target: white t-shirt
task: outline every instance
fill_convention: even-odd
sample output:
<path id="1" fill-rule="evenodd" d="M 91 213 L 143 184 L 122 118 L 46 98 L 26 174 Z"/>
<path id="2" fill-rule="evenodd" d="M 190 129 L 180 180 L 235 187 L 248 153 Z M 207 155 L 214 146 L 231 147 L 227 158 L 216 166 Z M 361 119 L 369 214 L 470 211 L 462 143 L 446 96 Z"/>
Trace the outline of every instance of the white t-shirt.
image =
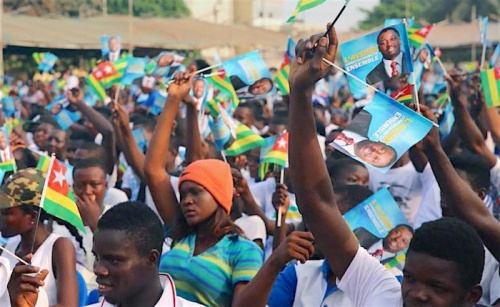
<path id="1" fill-rule="evenodd" d="M 331 292 L 328 296 L 324 297 L 327 285 L 321 269 L 322 261 L 307 262 L 303 265 L 298 265 L 296 270 L 298 282 L 293 306 L 296 307 L 302 306 L 306 307 L 313 306 L 327 306 L 332 307 L 339 306 L 343 307 L 358 306 L 402 306 L 401 288 L 400 284 L 393 274 L 384 267 L 364 249 L 360 247 L 355 256 L 341 280 L 335 281 L 339 290 Z"/>
<path id="2" fill-rule="evenodd" d="M 442 211 L 440 201 L 441 200 L 440 189 L 431 167 L 428 162 L 422 173 L 419 174 L 420 181 L 422 185 L 422 197 L 421 204 L 419 208 L 413 223 L 413 228 L 417 229 L 424 223 L 430 221 L 436 220 L 442 217 Z"/>
<path id="3" fill-rule="evenodd" d="M 160 274 L 160 281 L 162 284 L 163 292 L 159 300 L 155 305 L 155 307 L 167 307 L 173 306 L 184 307 L 189 307 L 204 306 L 187 300 L 186 300 L 176 295 L 175 285 L 173 280 L 170 275 L 166 274 Z M 119 305 L 114 305 L 107 302 L 103 299 L 101 302 L 94 304 L 86 306 L 88 307 L 113 307 Z"/>
<path id="4" fill-rule="evenodd" d="M 389 169 L 385 174 L 367 167 L 369 174 L 369 189 L 375 192 L 382 188 L 386 187 L 394 198 L 402 212 L 411 225 L 413 225 L 417 213 L 420 207 L 422 200 L 422 185 L 419 174 L 411 161 L 402 167 Z"/>
<path id="5" fill-rule="evenodd" d="M 259 239 L 261 239 L 263 244 L 266 242 L 266 229 L 264 221 L 257 215 L 247 216 L 246 215 L 234 220 L 235 224 L 241 228 L 248 239 L 252 241 Z"/>
<path id="6" fill-rule="evenodd" d="M 254 184 L 249 187 L 252 194 L 257 204 L 264 213 L 267 218 L 271 220 L 276 220 L 276 211 L 272 203 L 272 196 L 276 188 L 276 183 L 274 178 L 268 178 L 267 180 Z M 290 203 L 286 218 L 286 224 L 293 224 L 296 228 L 302 221 L 302 217 L 299 212 L 296 203 L 295 195 L 289 192 L 288 192 Z M 273 236 L 269 234 L 265 244 L 265 260 L 271 255 L 273 247 Z"/>
<path id="7" fill-rule="evenodd" d="M 0 255 L 0 306 L 5 307 L 11 307 L 10 301 L 10 297 L 7 289 L 7 285 L 10 279 L 10 276 L 12 272 L 13 268 L 11 268 L 8 260 Z M 49 303 L 47 294 L 43 287 L 39 287 L 38 298 L 35 307 L 45 307 L 49 306 Z"/>
<path id="8" fill-rule="evenodd" d="M 104 197 L 103 202 L 111 207 L 117 204 L 128 201 L 129 199 L 125 192 L 119 189 L 113 188 L 108 188 Z"/>
<path id="9" fill-rule="evenodd" d="M 493 256 L 485 246 L 485 263 L 482 276 L 481 285 L 483 290 L 483 294 L 481 298 L 478 303 L 486 306 L 493 305 L 496 301 L 500 299 L 500 284 L 499 267 L 499 263 Z"/>

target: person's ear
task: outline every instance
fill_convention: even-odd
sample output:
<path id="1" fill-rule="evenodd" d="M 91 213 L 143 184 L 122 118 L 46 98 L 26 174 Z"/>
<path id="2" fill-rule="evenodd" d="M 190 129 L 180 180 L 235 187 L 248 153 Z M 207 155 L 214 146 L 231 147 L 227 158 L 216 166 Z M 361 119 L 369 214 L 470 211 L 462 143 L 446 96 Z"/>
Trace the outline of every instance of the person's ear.
<path id="1" fill-rule="evenodd" d="M 154 267 L 158 267 L 160 258 L 160 254 L 158 250 L 154 249 L 153 249 L 149 252 L 148 263 L 148 264 Z"/>
<path id="2" fill-rule="evenodd" d="M 484 200 L 487 194 L 486 189 L 483 188 L 481 189 L 477 192 L 478 196 L 482 199 L 480 200 Z"/>
<path id="3" fill-rule="evenodd" d="M 466 298 L 465 297 L 466 305 L 469 306 L 473 306 L 479 301 L 482 296 L 483 290 L 482 292 L 482 288 L 480 284 L 477 284 L 468 292 Z"/>

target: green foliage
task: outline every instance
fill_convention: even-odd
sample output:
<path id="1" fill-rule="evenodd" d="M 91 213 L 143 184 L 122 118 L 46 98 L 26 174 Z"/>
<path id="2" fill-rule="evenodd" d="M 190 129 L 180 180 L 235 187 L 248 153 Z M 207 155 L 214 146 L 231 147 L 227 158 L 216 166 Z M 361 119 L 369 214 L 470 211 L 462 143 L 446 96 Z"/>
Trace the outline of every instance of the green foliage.
<path id="1" fill-rule="evenodd" d="M 385 19 L 392 18 L 400 18 L 405 17 L 407 2 L 409 6 L 409 16 L 414 17 L 419 24 L 434 23 L 446 20 L 453 22 L 457 22 L 461 21 L 470 22 L 473 9 L 475 7 L 477 16 L 485 16 L 500 15 L 500 0 L 425 0 L 416 1 L 408 0 L 382 0 L 381 3 L 372 10 L 364 10 L 367 14 L 366 20 L 361 21 L 359 25 L 360 29 L 369 29 L 379 27 L 383 25 Z"/>
<path id="2" fill-rule="evenodd" d="M 366 30 L 383 26 L 385 19 L 396 18 L 401 18 L 405 17 L 406 7 L 406 0 L 385 0 L 377 6 L 371 11 L 367 10 L 362 10 L 367 14 L 367 18 L 365 20 L 361 21 L 359 25 L 360 29 Z M 409 17 L 413 17 L 420 16 L 423 11 L 423 7 L 420 1 L 409 1 Z"/>
<path id="3" fill-rule="evenodd" d="M 173 18 L 186 17 L 190 16 L 190 11 L 183 0 L 134 0 L 133 5 L 133 12 L 134 16 L 143 17 L 169 17 Z M 108 0 L 108 14 L 121 14 L 123 15 L 128 14 L 128 0 Z"/>

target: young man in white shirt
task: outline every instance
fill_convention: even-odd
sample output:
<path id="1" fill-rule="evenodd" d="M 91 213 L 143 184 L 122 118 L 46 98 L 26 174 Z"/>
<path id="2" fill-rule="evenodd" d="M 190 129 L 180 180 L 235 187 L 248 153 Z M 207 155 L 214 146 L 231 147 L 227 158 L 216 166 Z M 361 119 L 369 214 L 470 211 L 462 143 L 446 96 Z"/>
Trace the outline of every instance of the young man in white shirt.
<path id="1" fill-rule="evenodd" d="M 128 307 L 202 306 L 176 296 L 175 285 L 171 277 L 167 274 L 159 274 L 159 262 L 162 251 L 163 237 L 163 231 L 160 221 L 153 211 L 141 202 L 126 202 L 113 207 L 102 216 L 97 225 L 92 252 L 95 256 L 94 272 L 97 278 L 98 290 L 102 297 L 100 302 L 89 306 L 96 307 L 109 307 L 113 306 Z"/>
<path id="2" fill-rule="evenodd" d="M 290 126 L 289 151 L 290 171 L 298 206 L 315 239 L 315 244 L 324 252 L 325 257 L 336 277 L 335 284 L 350 299 L 352 306 L 406 306 L 427 304 L 437 306 L 471 306 L 477 302 L 481 295 L 481 288 L 479 284 L 484 263 L 484 253 L 481 241 L 470 226 L 455 220 L 445 219 L 423 225 L 415 234 L 409 247 L 401 291 L 397 281 L 380 263 L 360 247 L 355 237 L 344 221 L 337 205 L 331 183 L 322 156 L 320 147 L 316 140 L 311 99 L 315 82 L 322 78 L 330 68 L 322 59 L 334 62 L 338 43 L 335 31 L 332 27 L 327 38 L 319 34 L 297 44 L 297 55 L 292 65 L 289 76 L 290 88 Z M 476 197 L 472 191 L 467 189 L 453 171 L 450 163 L 440 155 L 439 135 L 435 127 L 424 142 L 429 148 L 426 152 L 433 167 L 439 171 L 438 181 L 444 191 L 460 194 L 466 198 Z M 433 119 L 433 115 L 427 109 L 425 115 Z M 266 268 L 271 271 L 279 269 L 270 265 Z M 444 182 L 444 176 L 450 176 L 450 182 Z M 313 57 L 307 57 L 305 52 L 312 52 Z M 453 227 L 453 231 L 446 231 L 447 227 Z M 472 202 L 476 203 L 478 199 L 472 198 Z"/>

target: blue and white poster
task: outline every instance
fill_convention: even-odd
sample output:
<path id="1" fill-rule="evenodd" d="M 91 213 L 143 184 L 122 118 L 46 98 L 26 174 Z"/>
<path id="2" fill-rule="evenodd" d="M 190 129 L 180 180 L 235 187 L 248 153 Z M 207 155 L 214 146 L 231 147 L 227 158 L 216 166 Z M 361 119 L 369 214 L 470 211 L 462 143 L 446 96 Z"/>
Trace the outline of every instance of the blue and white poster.
<path id="1" fill-rule="evenodd" d="M 397 160 L 412 146 L 425 137 L 433 125 L 431 121 L 379 91 L 376 91 L 371 102 L 362 109 L 345 128 L 330 145 L 347 155 L 359 161 L 368 167 L 384 173 L 388 171 Z"/>
<path id="2" fill-rule="evenodd" d="M 260 55 L 256 50 L 251 52 L 223 62 L 223 68 L 230 77 L 231 82 L 239 98 L 263 98 L 275 92 L 275 87 L 270 70 Z"/>
<path id="3" fill-rule="evenodd" d="M 149 76 L 163 77 L 167 81 L 171 79 L 175 72 L 180 71 L 185 69 L 184 65 L 182 64 L 185 58 L 183 55 L 173 52 L 161 52 L 159 55 L 153 58 L 146 61 L 145 70 L 145 74 Z"/>
<path id="4" fill-rule="evenodd" d="M 393 81 L 394 78 L 398 78 L 405 77 L 413 71 L 410 48 L 408 40 L 406 27 L 403 23 L 399 23 L 350 41 L 344 43 L 340 45 L 341 59 L 345 70 L 350 73 L 369 84 L 381 88 L 387 87 L 387 83 Z M 367 87 L 366 85 L 348 76 L 349 85 L 353 95 Z"/>
<path id="5" fill-rule="evenodd" d="M 403 259 L 410 242 L 413 237 L 413 230 L 409 223 L 406 219 L 388 190 L 389 189 L 383 188 L 344 214 L 344 218 L 351 229 L 356 236 L 361 246 L 384 264 L 395 262 L 391 267 L 396 266 Z M 402 254 L 403 257 L 397 257 Z"/>
<path id="6" fill-rule="evenodd" d="M 50 103 L 45 107 L 52 115 L 59 126 L 62 130 L 66 130 L 70 128 L 72 124 L 76 122 L 81 118 L 81 114 L 79 112 L 71 110 L 69 101 L 63 96 L 59 96 Z"/>
<path id="7" fill-rule="evenodd" d="M 100 40 L 101 48 L 101 53 L 103 60 L 108 61 L 114 61 L 119 59 L 120 58 L 121 46 L 121 40 L 120 36 L 101 36 Z"/>

